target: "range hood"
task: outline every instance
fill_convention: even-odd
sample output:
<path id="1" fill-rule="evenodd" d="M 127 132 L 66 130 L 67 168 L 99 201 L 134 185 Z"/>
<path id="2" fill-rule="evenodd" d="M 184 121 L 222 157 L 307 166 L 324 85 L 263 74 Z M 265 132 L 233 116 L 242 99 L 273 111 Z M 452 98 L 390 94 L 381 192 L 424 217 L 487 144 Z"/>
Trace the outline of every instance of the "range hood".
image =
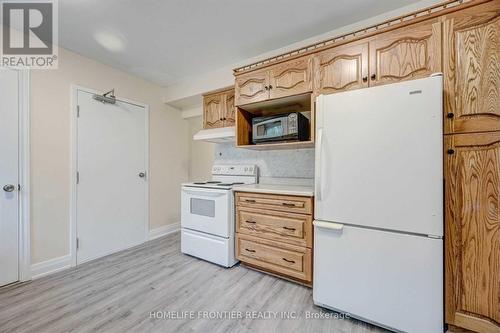
<path id="1" fill-rule="evenodd" d="M 226 143 L 235 141 L 235 126 L 231 127 L 227 127 L 211 129 L 205 129 L 201 130 L 193 136 L 193 140 L 210 142 L 215 143 Z"/>

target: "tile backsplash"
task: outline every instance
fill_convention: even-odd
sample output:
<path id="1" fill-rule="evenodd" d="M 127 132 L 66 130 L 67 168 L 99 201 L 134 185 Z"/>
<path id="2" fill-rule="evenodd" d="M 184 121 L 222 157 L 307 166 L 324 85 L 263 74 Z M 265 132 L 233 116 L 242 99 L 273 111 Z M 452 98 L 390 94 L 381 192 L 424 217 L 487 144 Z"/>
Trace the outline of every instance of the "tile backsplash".
<path id="1" fill-rule="evenodd" d="M 310 179 L 314 178 L 314 149 L 279 150 L 261 151 L 237 148 L 232 144 L 216 144 L 214 152 L 214 164 L 256 164 L 259 168 L 259 173 L 260 177 L 269 178 L 295 178 Z"/>

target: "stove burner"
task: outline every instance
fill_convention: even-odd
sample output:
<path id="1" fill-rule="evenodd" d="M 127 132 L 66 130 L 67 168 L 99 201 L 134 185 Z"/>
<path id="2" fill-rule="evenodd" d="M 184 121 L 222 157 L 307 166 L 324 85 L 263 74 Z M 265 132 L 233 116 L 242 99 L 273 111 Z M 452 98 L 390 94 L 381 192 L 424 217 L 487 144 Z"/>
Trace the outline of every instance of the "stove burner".
<path id="1" fill-rule="evenodd" d="M 195 182 L 192 184 L 199 185 L 204 185 L 208 183 L 204 182 Z"/>
<path id="2" fill-rule="evenodd" d="M 231 185 L 241 185 L 245 183 L 242 182 L 235 182 Z"/>
<path id="3" fill-rule="evenodd" d="M 221 183 L 221 181 L 207 181 L 206 184 L 217 184 Z"/>

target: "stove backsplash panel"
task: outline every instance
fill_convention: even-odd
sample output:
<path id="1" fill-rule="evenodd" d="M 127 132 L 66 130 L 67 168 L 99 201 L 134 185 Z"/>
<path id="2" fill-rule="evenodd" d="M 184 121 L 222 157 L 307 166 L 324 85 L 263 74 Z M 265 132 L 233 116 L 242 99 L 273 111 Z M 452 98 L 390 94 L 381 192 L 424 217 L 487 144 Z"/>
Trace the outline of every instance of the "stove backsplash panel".
<path id="1" fill-rule="evenodd" d="M 297 178 L 314 179 L 314 149 L 279 150 L 261 151 L 237 148 L 232 144 L 216 144 L 214 151 L 214 164 L 256 164 L 259 168 L 259 176 L 269 178 Z"/>

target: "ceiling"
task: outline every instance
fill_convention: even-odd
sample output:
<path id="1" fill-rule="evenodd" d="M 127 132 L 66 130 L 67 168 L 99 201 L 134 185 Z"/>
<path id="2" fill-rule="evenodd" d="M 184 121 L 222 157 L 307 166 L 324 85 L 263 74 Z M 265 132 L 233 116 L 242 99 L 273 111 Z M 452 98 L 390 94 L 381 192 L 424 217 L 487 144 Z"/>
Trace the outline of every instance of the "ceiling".
<path id="1" fill-rule="evenodd" d="M 59 42 L 62 47 L 165 86 L 200 72 L 205 73 L 305 39 L 418 1 L 413 0 L 256 0 L 69 0 L 59 0 Z"/>

